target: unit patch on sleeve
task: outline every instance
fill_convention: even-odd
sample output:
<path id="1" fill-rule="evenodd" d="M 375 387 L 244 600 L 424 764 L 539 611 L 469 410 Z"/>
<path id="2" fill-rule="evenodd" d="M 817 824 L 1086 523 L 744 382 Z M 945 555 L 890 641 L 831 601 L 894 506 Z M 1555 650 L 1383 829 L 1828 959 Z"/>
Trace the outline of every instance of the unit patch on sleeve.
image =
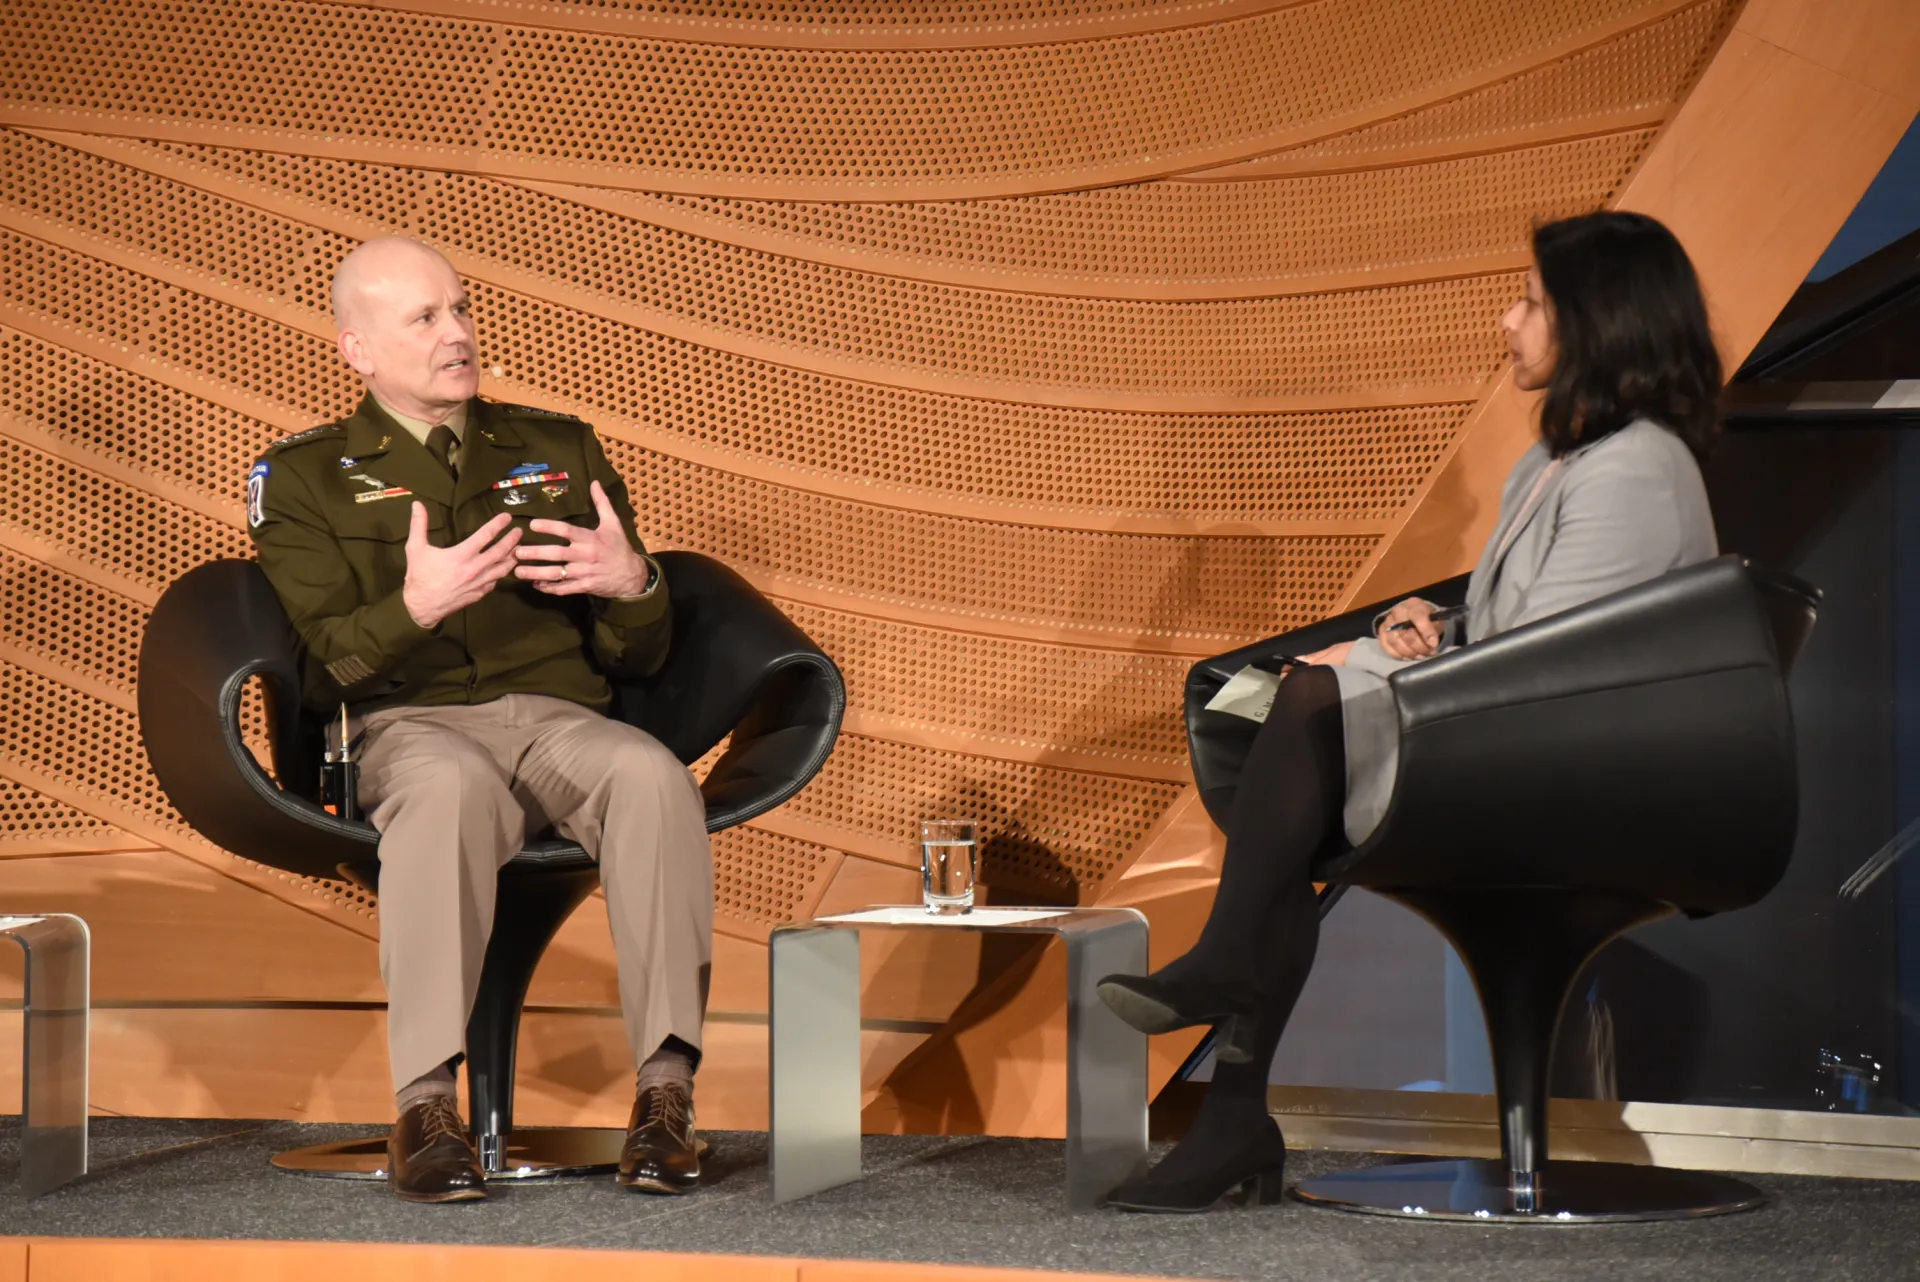
<path id="1" fill-rule="evenodd" d="M 250 528 L 257 528 L 265 522 L 264 495 L 266 481 L 270 470 L 268 462 L 262 460 L 255 463 L 249 474 L 246 487 L 246 508 Z"/>

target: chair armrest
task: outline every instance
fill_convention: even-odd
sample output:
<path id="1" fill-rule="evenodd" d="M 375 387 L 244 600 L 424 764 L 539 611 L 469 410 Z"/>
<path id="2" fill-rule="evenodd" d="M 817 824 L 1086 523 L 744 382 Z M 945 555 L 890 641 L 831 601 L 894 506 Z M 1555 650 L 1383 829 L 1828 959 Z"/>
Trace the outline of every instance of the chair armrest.
<path id="1" fill-rule="evenodd" d="M 1294 631 L 1257 642 L 1193 664 L 1185 684 L 1185 714 L 1192 769 L 1205 808 L 1216 823 L 1224 825 L 1242 766 L 1260 725 L 1229 713 L 1208 711 L 1205 706 L 1228 680 L 1245 666 L 1278 656 L 1295 656 L 1368 635 L 1375 615 L 1410 596 L 1419 596 L 1443 607 L 1463 604 L 1469 575 L 1461 575 L 1385 601 L 1372 603 Z"/>
<path id="2" fill-rule="evenodd" d="M 666 661 L 655 676 L 616 685 L 614 714 L 660 739 L 684 762 L 692 763 L 729 735 L 728 747 L 703 782 L 710 832 L 733 826 L 779 805 L 799 791 L 822 767 L 837 737 L 846 704 L 844 681 L 835 663 L 756 588 L 717 560 L 688 551 L 656 554 L 672 591 L 673 632 Z"/>
<path id="3" fill-rule="evenodd" d="M 1391 679 L 1405 734 L 1433 722 L 1495 708 L 1508 709 L 1606 690 L 1659 683 L 1726 669 L 1760 667 L 1777 673 L 1781 666 L 1773 644 L 1773 623 L 1742 559 L 1729 555 L 1669 574 L 1396 672 Z"/>
<path id="4" fill-rule="evenodd" d="M 1203 707 L 1226 681 L 1247 665 L 1277 656 L 1295 656 L 1371 635 L 1371 622 L 1381 612 L 1410 597 L 1421 597 L 1442 608 L 1463 605 L 1469 576 L 1461 574 L 1419 590 L 1372 603 L 1283 634 L 1257 641 L 1229 652 L 1201 660 L 1190 669 L 1187 686 L 1190 709 L 1196 689 L 1207 689 L 1198 704 Z"/>
<path id="5" fill-rule="evenodd" d="M 166 589 L 149 618 L 139 654 L 137 696 L 142 741 L 157 779 L 173 805 L 196 831 L 235 854 L 303 876 L 334 878 L 341 863 L 371 857 L 378 835 L 370 825 L 339 820 L 306 798 L 284 789 L 258 765 L 241 736 L 240 707 L 246 683 L 257 676 L 263 684 L 277 773 L 293 785 L 316 782 L 317 763 L 303 750 L 312 738 L 303 731 L 296 637 L 268 581 L 254 562 L 226 559 L 197 567 Z"/>

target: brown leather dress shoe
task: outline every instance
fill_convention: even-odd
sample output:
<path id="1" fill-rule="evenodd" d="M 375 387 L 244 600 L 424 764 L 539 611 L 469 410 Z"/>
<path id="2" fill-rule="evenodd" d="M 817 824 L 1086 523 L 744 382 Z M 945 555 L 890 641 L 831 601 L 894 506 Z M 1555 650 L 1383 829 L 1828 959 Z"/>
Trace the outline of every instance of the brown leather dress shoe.
<path id="1" fill-rule="evenodd" d="M 411 1202 L 434 1203 L 484 1199 L 487 1195 L 482 1171 L 454 1099 L 446 1095 L 430 1095 L 405 1109 L 388 1138 L 389 1182 L 398 1198 Z"/>
<path id="2" fill-rule="evenodd" d="M 637 1191 L 664 1194 L 680 1194 L 696 1187 L 701 1175 L 690 1088 L 675 1083 L 646 1087 L 636 1098 L 616 1177 L 618 1185 Z"/>

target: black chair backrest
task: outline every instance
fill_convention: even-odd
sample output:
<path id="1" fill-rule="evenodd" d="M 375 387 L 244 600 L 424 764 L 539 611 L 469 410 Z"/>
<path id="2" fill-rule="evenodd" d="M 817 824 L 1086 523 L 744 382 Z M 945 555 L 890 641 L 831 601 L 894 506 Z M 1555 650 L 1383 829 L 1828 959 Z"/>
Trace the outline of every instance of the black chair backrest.
<path id="1" fill-rule="evenodd" d="M 1814 628 L 1822 595 L 1820 590 L 1790 574 L 1749 564 L 1747 570 L 1760 598 L 1773 634 L 1776 656 L 1783 676 L 1789 675 Z"/>
<path id="2" fill-rule="evenodd" d="M 149 619 L 139 655 L 138 702 L 143 743 L 163 790 L 194 830 L 231 852 L 299 875 L 328 878 L 371 858 L 379 836 L 370 824 L 338 820 L 313 800 L 324 718 L 303 708 L 298 640 L 269 582 L 254 561 L 220 560 L 190 570 L 166 590 Z M 726 738 L 729 745 L 703 782 L 709 832 L 741 823 L 788 800 L 816 774 L 832 750 L 845 709 L 844 681 L 832 660 L 745 580 L 717 561 L 688 551 L 658 554 L 673 593 L 674 633 L 667 662 L 652 679 L 616 685 L 614 714 L 654 734 L 689 764 Z M 252 678 L 262 681 L 275 774 L 262 770 L 243 739 L 240 702 Z"/>
<path id="3" fill-rule="evenodd" d="M 845 682 L 836 665 L 815 643 L 740 575 L 715 559 L 692 552 L 657 553 L 672 592 L 674 628 L 668 663 L 652 679 L 616 685 L 612 714 L 653 734 L 690 765 L 726 737 L 729 745 L 702 783 L 710 832 L 735 825 L 781 805 L 813 778 L 832 751 L 846 708 Z"/>
<path id="4" fill-rule="evenodd" d="M 1695 914 L 1745 906 L 1767 893 L 1783 874 L 1794 842 L 1797 816 L 1797 749 L 1783 671 L 1807 635 L 1818 592 L 1788 576 L 1758 572 L 1730 555 L 1678 571 L 1400 671 L 1392 680 L 1400 726 L 1397 769 L 1387 813 L 1366 843 L 1320 869 L 1328 877 L 1380 889 L 1557 887 L 1648 896 Z"/>

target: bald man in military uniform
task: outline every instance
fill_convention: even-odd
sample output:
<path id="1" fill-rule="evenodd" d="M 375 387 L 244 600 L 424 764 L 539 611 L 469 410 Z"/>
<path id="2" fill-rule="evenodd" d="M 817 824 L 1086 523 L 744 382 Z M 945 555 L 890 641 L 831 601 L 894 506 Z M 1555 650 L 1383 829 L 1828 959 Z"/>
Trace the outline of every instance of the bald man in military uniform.
<path id="1" fill-rule="evenodd" d="M 360 730 L 359 799 L 379 834 L 380 958 L 388 995 L 389 1053 L 399 1119 L 389 1140 L 391 1186 L 403 1200 L 434 1202 L 484 1198 L 484 1180 L 455 1099 L 454 1078 L 492 924 L 497 872 L 530 834 L 551 825 L 598 860 L 613 934 L 625 1028 L 639 1066 L 635 1104 L 617 1178 L 625 1188 L 680 1193 L 699 1181 L 692 1102 L 711 945 L 713 874 L 702 799 L 688 770 L 657 739 L 607 716 L 610 677 L 641 677 L 659 670 L 670 639 L 670 588 L 638 537 L 626 489 L 589 425 L 569 415 L 479 400 L 476 338 L 466 288 L 445 258 L 415 241 L 392 237 L 361 245 L 340 265 L 332 287 L 340 353 L 365 383 L 366 395 L 350 417 L 279 441 L 253 467 L 247 481 L 248 522 L 259 559 L 305 645 L 307 701 L 329 710 L 343 702 Z"/>

